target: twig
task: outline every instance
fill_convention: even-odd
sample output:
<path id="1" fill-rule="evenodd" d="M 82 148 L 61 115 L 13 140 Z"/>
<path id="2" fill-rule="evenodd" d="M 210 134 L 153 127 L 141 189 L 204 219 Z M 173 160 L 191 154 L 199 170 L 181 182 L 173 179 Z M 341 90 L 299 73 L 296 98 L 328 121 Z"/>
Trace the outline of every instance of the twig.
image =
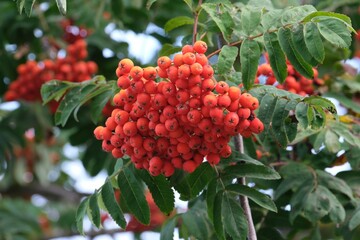
<path id="1" fill-rule="evenodd" d="M 248 199 L 246 196 L 240 195 L 240 203 L 244 211 L 244 213 L 247 219 L 248 225 L 248 239 L 251 240 L 257 240 L 257 237 L 255 228 L 252 217 L 251 209 L 249 205 Z M 243 154 L 244 152 L 244 147 L 243 140 L 242 136 L 239 134 L 234 137 L 235 149 L 238 151 Z M 237 179 L 237 180 L 239 184 L 246 185 L 246 181 L 245 177 L 242 177 Z"/>
<path id="2" fill-rule="evenodd" d="M 194 14 L 194 19 L 193 34 L 193 45 L 196 41 L 196 37 L 197 33 L 198 20 L 201 7 L 200 9 L 200 7 L 202 3 L 202 0 L 199 0 L 198 2 L 198 6 L 195 11 Z"/>

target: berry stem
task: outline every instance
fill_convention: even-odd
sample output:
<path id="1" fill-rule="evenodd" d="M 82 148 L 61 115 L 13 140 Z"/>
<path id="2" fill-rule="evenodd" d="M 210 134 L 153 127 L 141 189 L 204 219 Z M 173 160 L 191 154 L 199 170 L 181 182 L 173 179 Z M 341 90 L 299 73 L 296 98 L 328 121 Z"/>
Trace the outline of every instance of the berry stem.
<path id="1" fill-rule="evenodd" d="M 248 239 L 251 240 L 257 240 L 257 237 L 255 228 L 252 217 L 251 210 L 250 206 L 249 205 L 248 199 L 246 196 L 240 195 L 240 203 L 243 209 L 248 222 Z M 234 138 L 235 149 L 239 152 L 243 154 L 244 152 L 244 148 L 243 139 L 241 135 L 237 134 Z M 237 179 L 238 184 L 246 185 L 246 181 L 245 177 L 242 177 Z"/>
<path id="2" fill-rule="evenodd" d="M 193 35 L 193 45 L 196 41 L 196 37 L 197 33 L 198 22 L 199 14 L 201 10 L 201 8 L 202 0 L 199 0 L 198 3 L 198 5 L 194 13 L 194 18 Z"/>

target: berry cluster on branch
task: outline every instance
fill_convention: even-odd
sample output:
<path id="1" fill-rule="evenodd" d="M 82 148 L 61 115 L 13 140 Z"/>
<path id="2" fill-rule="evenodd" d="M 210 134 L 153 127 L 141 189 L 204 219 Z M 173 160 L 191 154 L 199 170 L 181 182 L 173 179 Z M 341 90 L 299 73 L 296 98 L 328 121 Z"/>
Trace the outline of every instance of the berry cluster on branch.
<path id="1" fill-rule="evenodd" d="M 92 75 L 96 73 L 98 69 L 98 67 L 96 63 L 92 61 L 87 61 L 83 60 L 88 56 L 86 40 L 78 40 L 66 48 L 67 54 L 65 58 L 58 58 L 54 60 L 48 59 L 38 62 L 31 60 L 29 60 L 25 63 L 18 66 L 17 71 L 18 75 L 17 79 L 10 84 L 8 89 L 4 96 L 5 101 L 23 100 L 30 101 L 41 101 L 41 96 L 40 91 L 42 84 L 43 84 L 53 79 L 70 81 L 73 82 L 80 82 L 91 79 Z M 55 112 L 57 108 L 57 104 L 55 101 L 50 104 L 52 112 Z"/>
<path id="2" fill-rule="evenodd" d="M 228 144 L 232 136 L 240 134 L 246 137 L 262 132 L 264 128 L 263 123 L 255 116 L 254 111 L 259 105 L 259 101 L 248 93 L 242 93 L 238 87 L 230 86 L 224 81 L 215 81 L 213 68 L 204 54 L 208 48 L 204 41 L 197 41 L 193 46 L 189 45 L 184 46 L 181 53 L 175 55 L 172 61 L 168 56 L 161 56 L 157 62 L 157 66 L 142 68 L 134 65 L 130 59 L 123 59 L 119 62 L 116 73 L 118 77 L 117 84 L 121 90 L 112 98 L 116 107 L 106 121 L 104 126 L 99 126 L 94 130 L 94 134 L 97 139 L 102 141 L 103 150 L 110 152 L 116 159 L 128 154 L 137 169 L 146 169 L 154 176 L 164 174 L 167 178 L 174 173 L 175 168 L 182 169 L 187 172 L 192 172 L 206 159 L 210 164 L 215 165 L 219 163 L 221 158 L 230 157 L 231 149 Z"/>

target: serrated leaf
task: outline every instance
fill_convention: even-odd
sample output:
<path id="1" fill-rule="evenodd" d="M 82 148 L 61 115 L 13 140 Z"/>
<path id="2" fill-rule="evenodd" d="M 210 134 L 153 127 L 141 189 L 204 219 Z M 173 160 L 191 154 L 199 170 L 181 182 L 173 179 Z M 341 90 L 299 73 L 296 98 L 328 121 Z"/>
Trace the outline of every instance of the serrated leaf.
<path id="1" fill-rule="evenodd" d="M 305 174 L 295 174 L 292 176 L 283 180 L 279 185 L 276 190 L 274 195 L 274 199 L 278 199 L 281 196 L 288 191 L 292 189 L 297 188 L 302 185 L 306 182 L 310 182 L 311 183 L 313 178 L 310 172 L 309 172 Z"/>
<path id="2" fill-rule="evenodd" d="M 148 172 L 148 171 L 143 170 L 139 172 L 139 174 L 141 178 L 145 183 L 148 187 L 156 204 L 163 213 L 168 214 L 172 212 L 174 208 L 174 193 L 170 185 L 170 182 L 166 180 L 166 179 L 163 175 L 155 176 L 157 177 L 151 176 Z"/>
<path id="3" fill-rule="evenodd" d="M 257 42 L 253 40 L 245 39 L 241 45 L 240 50 L 240 61 L 241 67 L 242 79 L 244 86 L 246 89 L 250 89 L 253 84 L 255 80 L 257 70 L 261 52 L 260 53 L 260 48 L 258 43 Z"/>
<path id="4" fill-rule="evenodd" d="M 233 178 L 246 177 L 264 179 L 272 180 L 281 178 L 279 174 L 273 169 L 264 165 L 258 165 L 247 163 L 241 163 L 235 165 L 226 167 L 223 171 L 223 173 L 222 177 L 227 178 L 231 177 Z"/>
<path id="5" fill-rule="evenodd" d="M 351 36 L 350 32 L 347 28 L 346 24 L 342 21 L 334 18 L 322 18 L 317 21 L 317 26 L 321 35 L 328 41 L 332 44 L 338 47 L 343 48 L 348 48 L 351 44 Z"/>
<path id="6" fill-rule="evenodd" d="M 193 10 L 193 0 L 183 0 L 189 8 L 192 12 Z"/>
<path id="7" fill-rule="evenodd" d="M 55 114 L 55 124 L 64 126 L 68 120 L 72 112 L 78 105 L 86 95 L 90 93 L 95 90 L 97 86 L 95 85 L 86 85 L 84 86 L 77 86 L 73 88 L 70 89 L 64 97 L 59 106 Z"/>
<path id="8" fill-rule="evenodd" d="M 101 223 L 100 210 L 98 203 L 97 196 L 98 198 L 98 193 L 96 192 L 90 196 L 88 208 L 89 212 L 89 215 L 88 215 L 92 223 L 98 228 L 99 228 Z"/>
<path id="9" fill-rule="evenodd" d="M 351 189 L 347 183 L 345 181 L 330 174 L 321 170 L 316 170 L 318 177 L 319 184 L 320 184 L 330 189 L 341 192 L 342 193 L 349 197 L 351 199 L 353 199 L 353 194 Z"/>
<path id="10" fill-rule="evenodd" d="M 305 24 L 304 29 L 304 38 L 306 46 L 309 52 L 318 62 L 322 63 L 324 60 L 325 56 L 325 52 L 324 47 L 320 33 L 315 23 L 309 23 Z"/>
<path id="11" fill-rule="evenodd" d="M 115 197 L 114 192 L 112 185 L 108 180 L 103 186 L 101 190 L 101 197 L 106 208 L 108 212 L 113 219 L 121 228 L 125 229 L 126 225 L 127 224 L 122 211 L 117 202 Z"/>
<path id="12" fill-rule="evenodd" d="M 180 184 L 187 184 L 190 190 L 190 196 L 186 196 L 185 194 L 181 193 L 180 199 L 184 200 L 188 200 L 198 195 L 204 188 L 208 183 L 210 181 L 216 176 L 216 173 L 214 169 L 209 163 L 205 162 L 200 165 L 193 173 L 189 174 L 182 180 Z"/>
<path id="13" fill-rule="evenodd" d="M 62 15 L 66 15 L 67 7 L 67 0 L 56 0 L 57 5 L 59 10 Z"/>
<path id="14" fill-rule="evenodd" d="M 311 96 L 303 99 L 304 102 L 309 104 L 313 106 L 318 106 L 331 112 L 332 113 L 336 113 L 336 108 L 334 104 L 329 100 L 325 98 L 318 96 Z"/>
<path id="15" fill-rule="evenodd" d="M 266 32 L 264 35 L 264 44 L 269 56 L 270 65 L 278 82 L 281 83 L 285 82 L 284 81 L 287 76 L 287 68 L 286 59 L 284 53 L 281 48 L 278 40 L 277 33 L 275 32 L 270 33 Z"/>
<path id="16" fill-rule="evenodd" d="M 317 11 L 319 12 L 314 12 L 305 17 L 302 21 L 302 22 L 307 23 L 310 21 L 315 21 L 316 23 L 316 18 L 320 17 L 324 17 L 335 18 L 335 19 L 343 21 L 347 26 L 352 31 L 355 33 L 357 32 L 352 28 L 351 23 L 351 19 L 347 16 L 343 14 L 331 12 Z"/>
<path id="17" fill-rule="evenodd" d="M 338 136 L 343 137 L 346 142 L 355 147 L 360 148 L 360 139 L 356 135 L 352 134 L 348 128 L 348 126 L 342 123 L 337 122 L 333 122 L 330 126 L 331 126 L 331 130 L 335 132 Z"/>
<path id="18" fill-rule="evenodd" d="M 273 9 L 263 14 L 261 20 L 261 24 L 264 28 L 266 30 L 272 30 L 276 29 L 281 25 L 281 21 L 280 21 L 283 10 L 281 9 Z M 268 33 L 270 32 L 265 32 Z"/>
<path id="19" fill-rule="evenodd" d="M 225 239 L 224 226 L 224 217 L 222 214 L 222 204 L 224 191 L 220 191 L 216 193 L 213 204 L 214 204 L 212 208 L 213 223 L 216 235 L 221 240 L 221 239 Z"/>
<path id="20" fill-rule="evenodd" d="M 309 122 L 312 120 L 309 121 L 308 116 L 308 112 L 309 106 L 303 102 L 300 102 L 300 103 L 296 105 L 295 114 L 296 118 L 299 122 L 301 126 L 305 129 L 309 126 Z"/>
<path id="21" fill-rule="evenodd" d="M 231 35 L 234 24 L 234 22 L 229 12 L 224 6 L 223 4 L 209 3 L 203 3 L 201 6 L 208 14 L 213 21 L 215 22 L 222 34 L 224 38 L 227 43 L 230 43 L 231 39 Z"/>
<path id="22" fill-rule="evenodd" d="M 92 103 L 90 107 L 90 116 L 93 123 L 97 124 L 99 121 L 99 119 L 102 115 L 102 111 L 107 103 L 110 101 L 114 94 L 115 93 L 111 90 L 107 90 L 107 91 L 101 93 L 95 97 L 93 99 Z"/>
<path id="23" fill-rule="evenodd" d="M 278 34 L 279 42 L 281 47 L 285 53 L 288 59 L 299 73 L 307 78 L 313 78 L 313 71 L 311 65 L 310 65 L 304 60 L 300 54 L 296 49 L 293 42 L 292 41 L 292 34 L 290 29 L 288 28 L 283 28 L 283 27 L 279 29 Z"/>
<path id="24" fill-rule="evenodd" d="M 90 198 L 85 198 L 80 204 L 77 209 L 76 214 L 76 225 L 78 230 L 80 234 L 84 235 L 83 226 L 83 219 L 85 215 L 87 207 L 88 207 L 89 199 Z"/>
<path id="25" fill-rule="evenodd" d="M 271 211 L 276 212 L 277 212 L 277 208 L 275 204 L 271 199 L 270 197 L 250 187 L 238 184 L 232 184 L 227 186 L 226 185 L 225 191 L 228 192 L 235 194 L 240 195 L 246 196 L 260 206 Z"/>
<path id="26" fill-rule="evenodd" d="M 286 9 L 282 15 L 282 17 L 281 21 L 283 25 L 291 24 L 295 24 L 301 22 L 304 18 L 305 17 L 309 15 L 309 14 L 317 11 L 315 7 L 311 5 L 303 5 L 301 6 L 289 7 Z"/>
<path id="27" fill-rule="evenodd" d="M 358 114 L 360 114 L 360 105 L 356 103 L 350 99 L 343 95 L 339 93 L 332 92 L 331 92 L 324 93 L 323 97 L 329 97 L 337 99 L 343 106 L 350 109 Z"/>
<path id="28" fill-rule="evenodd" d="M 223 216 L 224 228 L 226 232 L 227 233 L 234 239 L 244 240 L 247 238 L 248 228 L 247 220 L 239 203 L 232 198 L 229 194 L 225 192 L 223 195 L 221 210 Z"/>
<path id="29" fill-rule="evenodd" d="M 146 7 L 147 11 L 148 10 L 151 8 L 152 4 L 153 4 L 158 0 L 147 0 Z"/>
<path id="30" fill-rule="evenodd" d="M 185 213 L 181 215 L 183 225 L 185 225 L 189 234 L 197 239 L 210 239 L 210 237 L 213 233 L 212 226 L 208 220 L 206 212 L 203 208 L 199 208 L 193 207 Z M 205 207 L 204 205 L 201 206 Z"/>
<path id="31" fill-rule="evenodd" d="M 225 45 L 226 46 L 223 46 L 219 55 L 218 62 L 217 67 L 218 65 L 218 73 L 221 74 L 225 74 L 229 72 L 232 68 L 238 54 L 238 48 L 233 46 L 229 46 Z"/>
<path id="32" fill-rule="evenodd" d="M 307 48 L 305 41 L 304 33 L 304 29 L 303 25 L 299 25 L 295 27 L 294 27 L 292 32 L 291 33 L 292 40 L 295 48 L 305 61 L 313 66 L 317 66 L 320 62 L 315 59 L 310 53 Z M 320 44 L 321 46 L 322 42 L 321 37 L 320 39 L 312 39 L 312 43 L 315 45 Z"/>
<path id="33" fill-rule="evenodd" d="M 264 126 L 264 130 L 260 135 L 260 139 L 264 139 L 268 136 L 270 132 L 271 124 L 275 112 L 275 108 L 278 102 L 278 98 L 276 97 L 272 94 L 267 94 L 261 99 L 258 114 L 258 118 L 263 122 Z"/>
<path id="34" fill-rule="evenodd" d="M 164 28 L 165 32 L 169 32 L 181 26 L 187 25 L 191 25 L 194 24 L 194 19 L 186 16 L 179 16 L 174 18 L 173 18 L 166 22 L 164 26 Z"/>
<path id="35" fill-rule="evenodd" d="M 175 216 L 167 220 L 162 226 L 160 233 L 160 240 L 164 240 L 173 239 L 174 235 L 174 231 L 177 223 L 178 217 L 178 215 L 175 215 Z"/>
<path id="36" fill-rule="evenodd" d="M 27 16 L 30 17 L 32 12 L 33 7 L 35 2 L 35 0 L 25 0 L 25 2 L 24 9 Z"/>
<path id="37" fill-rule="evenodd" d="M 52 81 L 46 83 L 41 86 L 41 93 L 43 104 L 47 104 L 48 103 L 52 100 L 59 101 L 66 91 L 72 87 L 71 83 L 69 82 L 56 80 L 52 80 Z"/>
<path id="38" fill-rule="evenodd" d="M 178 52 L 181 51 L 181 47 L 177 47 L 172 45 L 173 44 L 170 44 L 166 43 L 162 45 L 162 49 L 160 50 L 158 55 L 161 56 L 168 56 L 170 55 Z"/>
<path id="39" fill-rule="evenodd" d="M 349 228 L 351 232 L 353 230 L 360 225 L 360 210 L 359 208 L 357 212 L 355 212 L 355 213 L 351 218 L 349 222 Z"/>
<path id="40" fill-rule="evenodd" d="M 148 225 L 150 222 L 150 210 L 148 204 L 144 195 L 144 192 L 141 185 L 137 180 L 132 172 L 129 168 L 125 168 L 118 174 L 118 184 L 122 195 L 126 205 L 129 209 L 139 221 L 143 224 Z"/>
<path id="41" fill-rule="evenodd" d="M 325 132 L 325 145 L 328 150 L 333 153 L 336 153 L 341 150 L 341 146 L 339 140 L 339 136 L 337 136 L 334 132 L 329 129 Z"/>
<path id="42" fill-rule="evenodd" d="M 218 182 L 217 184 L 217 179 L 214 179 L 209 182 L 209 183 L 206 190 L 206 200 L 208 215 L 211 221 L 213 221 L 213 217 L 214 211 L 213 212 L 214 207 L 215 197 L 217 193 L 217 188 Z"/>
<path id="43" fill-rule="evenodd" d="M 248 37 L 249 36 L 254 32 L 254 31 L 259 24 L 260 24 L 261 18 L 262 13 L 260 8 L 249 7 L 245 7 L 241 9 L 241 23 L 242 29 Z"/>
<path id="44" fill-rule="evenodd" d="M 22 14 L 22 13 L 25 3 L 26 0 L 17 0 L 16 2 L 19 13 Z"/>

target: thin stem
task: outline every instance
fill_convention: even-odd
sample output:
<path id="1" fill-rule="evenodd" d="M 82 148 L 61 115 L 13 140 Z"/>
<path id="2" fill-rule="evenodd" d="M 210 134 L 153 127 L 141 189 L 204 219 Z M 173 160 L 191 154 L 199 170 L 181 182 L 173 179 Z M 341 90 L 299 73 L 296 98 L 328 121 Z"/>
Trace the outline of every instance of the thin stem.
<path id="1" fill-rule="evenodd" d="M 194 13 L 194 19 L 193 34 L 193 45 L 196 41 L 197 30 L 198 24 L 198 20 L 201 7 L 202 1 L 203 0 L 199 0 L 198 3 L 198 5 L 195 12 Z"/>
<path id="2" fill-rule="evenodd" d="M 250 208 L 248 199 L 246 196 L 240 195 L 240 203 L 244 211 L 245 216 L 246 216 L 248 224 L 248 239 L 251 240 L 257 240 L 257 237 L 255 228 L 252 217 L 251 208 Z M 239 134 L 234 137 L 235 149 L 241 153 L 243 154 L 244 152 L 244 147 L 243 140 L 242 136 Z M 238 183 L 244 185 L 246 185 L 246 181 L 245 177 L 242 177 L 237 179 Z"/>

